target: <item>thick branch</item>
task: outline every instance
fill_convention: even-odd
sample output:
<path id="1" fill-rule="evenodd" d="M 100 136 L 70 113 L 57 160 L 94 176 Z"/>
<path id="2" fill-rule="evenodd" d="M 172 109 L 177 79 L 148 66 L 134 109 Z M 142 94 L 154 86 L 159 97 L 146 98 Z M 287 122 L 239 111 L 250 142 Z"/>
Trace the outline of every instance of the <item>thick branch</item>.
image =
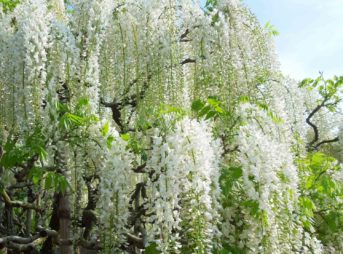
<path id="1" fill-rule="evenodd" d="M 11 199 L 5 190 L 2 190 L 1 193 L 1 195 L 3 199 L 6 204 L 12 207 L 19 207 L 25 209 L 31 209 L 36 211 L 40 213 L 44 212 L 43 211 L 43 209 L 34 205 L 34 204 L 22 202 L 23 201 L 15 201 L 11 200 Z"/>
<path id="2" fill-rule="evenodd" d="M 145 248 L 143 240 L 143 238 L 141 238 L 129 233 L 126 234 L 126 235 L 128 239 L 129 242 L 134 245 L 138 248 L 143 249 Z"/>
<path id="3" fill-rule="evenodd" d="M 81 226 L 85 228 L 84 232 L 83 233 L 83 238 L 88 241 L 88 238 L 93 227 L 96 223 L 97 222 L 97 218 L 94 210 L 95 210 L 98 197 L 98 185 L 96 185 L 93 189 L 92 184 L 93 180 L 97 178 L 97 176 L 92 176 L 86 177 L 87 176 L 83 177 L 83 178 L 87 187 L 88 193 L 88 200 L 87 205 L 83 211 L 82 213 L 82 217 Z"/>
<path id="4" fill-rule="evenodd" d="M 56 238 L 56 240 L 58 236 L 58 232 L 54 230 L 50 229 L 43 228 L 42 226 L 37 226 L 37 229 L 42 237 L 49 237 Z"/>
<path id="5" fill-rule="evenodd" d="M 1 238 L 0 239 L 0 246 L 4 246 L 8 244 L 9 242 L 13 242 L 19 244 L 27 244 L 31 243 L 42 236 L 38 235 L 40 234 L 35 234 L 35 235 L 30 237 L 12 236 L 8 236 Z"/>
<path id="6" fill-rule="evenodd" d="M 129 206 L 130 216 L 128 219 L 128 223 L 129 225 L 134 227 L 134 234 L 143 236 L 141 238 L 131 234 L 127 234 L 129 244 L 132 245 L 136 246 L 137 248 L 144 249 L 145 244 L 147 240 L 147 236 L 146 233 L 141 216 L 145 215 L 147 209 L 144 202 L 141 205 L 140 200 L 140 196 L 144 201 L 147 197 L 146 190 L 144 181 L 136 185 L 136 189 L 135 190 L 131 196 L 129 203 Z"/>
<path id="7" fill-rule="evenodd" d="M 100 103 L 104 106 L 110 108 L 112 111 L 112 117 L 113 119 L 120 129 L 121 130 L 123 130 L 123 126 L 121 118 L 121 111 L 122 107 L 121 103 L 112 102 L 112 103 L 105 102 L 102 98 L 100 101 Z"/>
<path id="8" fill-rule="evenodd" d="M 29 251 L 35 249 L 35 241 L 41 238 L 43 238 L 49 236 L 54 236 L 56 239 L 58 235 L 56 231 L 42 228 L 43 227 L 38 226 L 37 228 L 37 232 L 32 236 L 27 237 L 15 236 L 8 236 L 0 238 L 0 249 L 6 247 L 6 248 L 15 250 L 19 252 L 24 251 Z"/>
<path id="9" fill-rule="evenodd" d="M 22 244 L 20 244 L 12 242 L 8 242 L 8 243 L 3 246 L 3 247 L 7 247 L 9 249 L 15 250 L 19 252 L 22 252 L 35 250 L 35 246 L 34 243 Z M 1 243 L 0 245 L 0 250 L 1 248 Z"/>
<path id="10" fill-rule="evenodd" d="M 142 100 L 145 96 L 145 94 L 149 87 L 150 80 L 152 76 L 153 75 L 149 74 L 146 81 L 145 80 L 142 88 L 139 94 L 128 95 L 129 91 L 126 91 L 125 94 L 124 98 L 119 102 L 114 101 L 110 103 L 106 102 L 102 99 L 100 101 L 101 104 L 106 107 L 110 108 L 112 111 L 112 117 L 120 129 L 121 132 L 125 131 L 124 129 L 124 125 L 121 118 L 121 111 L 124 107 L 129 106 L 133 107 L 131 108 L 136 108 L 139 100 Z M 138 79 L 134 79 L 130 84 L 129 88 L 133 86 L 134 84 L 138 82 Z"/>

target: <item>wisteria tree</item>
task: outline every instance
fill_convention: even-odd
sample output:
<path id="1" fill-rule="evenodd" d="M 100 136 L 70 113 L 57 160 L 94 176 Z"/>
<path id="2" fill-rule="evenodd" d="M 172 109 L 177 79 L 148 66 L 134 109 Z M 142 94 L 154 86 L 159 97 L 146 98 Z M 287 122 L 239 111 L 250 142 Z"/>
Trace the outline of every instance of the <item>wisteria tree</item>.
<path id="1" fill-rule="evenodd" d="M 269 23 L 264 28 L 240 0 L 208 0 L 205 7 L 193 0 L 27 0 L 13 1 L 2 0 L 0 18 L 0 253 L 60 253 L 163 254 L 294 253 L 343 253 L 343 219 L 342 118 L 341 107 L 343 77 L 305 79 L 299 83 L 281 74 L 274 51 L 272 37 L 277 33 Z"/>

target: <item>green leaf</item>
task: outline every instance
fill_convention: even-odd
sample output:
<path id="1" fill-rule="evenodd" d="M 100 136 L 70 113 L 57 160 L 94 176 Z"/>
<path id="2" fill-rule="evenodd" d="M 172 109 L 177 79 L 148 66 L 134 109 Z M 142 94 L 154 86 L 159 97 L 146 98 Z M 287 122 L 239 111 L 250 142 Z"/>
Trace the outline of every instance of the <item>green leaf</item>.
<path id="1" fill-rule="evenodd" d="M 272 111 L 268 111 L 267 114 L 272 120 L 274 123 L 278 124 L 283 123 L 283 119 L 282 118 L 278 116 L 274 113 Z"/>
<path id="2" fill-rule="evenodd" d="M 81 98 L 80 98 L 76 106 L 77 108 L 81 108 L 85 106 L 89 105 L 89 99 L 85 97 Z"/>
<path id="3" fill-rule="evenodd" d="M 35 150 L 36 150 L 39 156 L 42 160 L 46 160 L 48 155 L 48 154 L 44 147 L 40 146 L 37 146 Z"/>
<path id="4" fill-rule="evenodd" d="M 314 203 L 310 198 L 303 196 L 299 198 L 299 202 L 300 206 L 302 209 L 304 215 L 311 218 L 314 216 L 314 213 L 313 213 L 316 208 L 315 204 Z"/>
<path id="5" fill-rule="evenodd" d="M 63 195 L 67 189 L 67 188 L 71 188 L 71 187 L 65 176 L 59 173 L 53 172 L 47 172 L 45 175 L 45 189 L 49 189 L 54 188 L 54 190 L 57 192 L 61 192 Z"/>
<path id="6" fill-rule="evenodd" d="M 33 167 L 29 172 L 28 177 L 32 180 L 33 184 L 37 186 L 39 183 L 43 178 L 44 172 L 42 168 L 37 167 Z"/>
<path id="7" fill-rule="evenodd" d="M 201 100 L 196 100 L 192 102 L 191 108 L 192 110 L 197 112 L 201 110 L 205 105 Z"/>
<path id="8" fill-rule="evenodd" d="M 59 191 L 64 195 L 67 189 L 70 188 L 70 184 L 69 183 L 65 177 L 66 176 L 60 175 L 62 174 L 57 174 L 55 178 L 56 179 L 56 183 L 55 187 L 57 191 Z"/>
<path id="9" fill-rule="evenodd" d="M 279 33 L 275 27 L 276 26 L 273 26 L 270 22 L 269 20 L 265 25 L 264 27 L 267 32 L 270 36 L 278 36 L 279 34 Z"/>
<path id="10" fill-rule="evenodd" d="M 199 113 L 199 117 L 202 117 L 206 115 L 211 109 L 211 107 L 209 106 L 205 106 L 204 109 L 203 107 Z"/>
<path id="11" fill-rule="evenodd" d="M 317 185 L 317 188 L 318 192 L 325 194 L 328 196 L 334 196 L 334 192 L 336 191 L 336 183 L 332 180 L 330 176 L 326 175 L 322 175 L 322 176 L 320 179 L 319 185 Z"/>
<path id="12" fill-rule="evenodd" d="M 214 253 L 219 254 L 245 254 L 245 252 L 241 250 L 241 249 L 236 246 L 230 246 L 227 244 L 223 244 L 223 249 Z"/>
<path id="13" fill-rule="evenodd" d="M 115 139 L 113 136 L 109 136 L 106 141 L 108 149 L 109 147 L 109 150 L 112 146 L 112 143 Z"/>
<path id="14" fill-rule="evenodd" d="M 70 113 L 66 113 L 65 115 L 67 119 L 69 119 L 71 122 L 76 124 L 77 125 L 83 125 L 84 123 L 84 118 L 81 117 L 77 115 Z"/>
<path id="15" fill-rule="evenodd" d="M 130 139 L 130 134 L 128 133 L 123 133 L 125 134 L 121 134 L 120 137 L 125 141 L 129 141 Z"/>
<path id="16" fill-rule="evenodd" d="M 54 187 L 54 173 L 52 172 L 48 172 L 45 176 L 45 189 L 50 189 Z"/>
<path id="17" fill-rule="evenodd" d="M 158 251 L 157 246 L 157 244 L 155 243 L 151 243 L 150 245 L 146 247 L 144 253 L 147 254 L 159 254 L 162 252 Z"/>
<path id="18" fill-rule="evenodd" d="M 207 120 L 216 116 L 217 116 L 217 112 L 213 111 L 209 111 L 206 115 L 205 119 Z"/>
<path id="19" fill-rule="evenodd" d="M 250 212 L 251 215 L 254 216 L 258 216 L 260 211 L 259 207 L 259 203 L 255 200 L 247 200 L 242 203 L 245 207 L 249 208 Z"/>
<path id="20" fill-rule="evenodd" d="M 232 191 L 232 189 L 235 183 L 241 178 L 242 174 L 242 168 L 240 167 L 225 167 L 227 168 L 223 168 L 223 169 L 220 176 L 220 184 L 222 192 L 225 197 L 229 197 Z"/>
<path id="21" fill-rule="evenodd" d="M 1 159 L 0 164 L 2 166 L 7 169 L 11 168 L 17 165 L 22 164 L 25 160 L 29 158 L 29 154 L 25 150 L 18 148 L 14 147 L 14 148 L 10 150 L 5 152 Z"/>
<path id="22" fill-rule="evenodd" d="M 220 103 L 220 101 L 215 97 L 212 96 L 207 99 L 208 104 L 212 105 L 214 107 L 218 106 Z"/>
<path id="23" fill-rule="evenodd" d="M 219 12 L 216 12 L 212 17 L 211 25 L 213 25 L 219 21 Z"/>
<path id="24" fill-rule="evenodd" d="M 240 96 L 238 99 L 239 102 L 242 103 L 246 103 L 250 102 L 250 98 L 248 96 L 242 95 L 244 96 Z"/>
<path id="25" fill-rule="evenodd" d="M 104 136 L 104 137 L 108 134 L 109 130 L 109 122 L 108 121 L 102 126 L 101 131 L 102 136 Z"/>
<path id="26" fill-rule="evenodd" d="M 301 88 L 302 87 L 306 87 L 310 85 L 310 84 L 314 82 L 314 80 L 310 78 L 305 78 L 307 79 L 304 79 L 300 82 L 299 87 Z"/>
<path id="27" fill-rule="evenodd" d="M 2 5 L 3 10 L 5 13 L 11 11 L 13 11 L 16 6 L 16 5 L 20 3 L 20 0 L 0 0 L 0 4 Z"/>
<path id="28" fill-rule="evenodd" d="M 148 160 L 148 156 L 146 152 L 144 151 L 142 151 L 141 154 L 141 160 L 145 162 Z"/>

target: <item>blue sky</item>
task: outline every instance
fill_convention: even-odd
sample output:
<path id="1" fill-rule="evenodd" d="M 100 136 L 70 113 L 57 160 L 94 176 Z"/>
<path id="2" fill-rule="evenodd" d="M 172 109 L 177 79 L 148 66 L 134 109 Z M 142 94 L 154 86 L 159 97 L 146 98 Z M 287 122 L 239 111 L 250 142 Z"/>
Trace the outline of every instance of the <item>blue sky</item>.
<path id="1" fill-rule="evenodd" d="M 325 77 L 331 77 L 334 75 L 343 75 L 343 0 L 244 0 L 244 2 L 258 18 L 263 25 L 268 21 L 277 28 L 280 34 L 275 40 L 276 49 L 281 65 L 282 71 L 294 78 L 299 79 L 307 77 L 317 77 L 319 71 L 323 71 Z"/>
<path id="2" fill-rule="evenodd" d="M 330 77 L 334 75 L 343 75 L 343 0 L 244 0 L 245 4 L 255 13 L 262 24 L 265 24 L 268 20 L 276 27 L 280 34 L 275 40 L 276 47 L 282 69 L 284 73 L 298 79 L 317 76 L 319 71 L 323 71 L 325 77 Z"/>

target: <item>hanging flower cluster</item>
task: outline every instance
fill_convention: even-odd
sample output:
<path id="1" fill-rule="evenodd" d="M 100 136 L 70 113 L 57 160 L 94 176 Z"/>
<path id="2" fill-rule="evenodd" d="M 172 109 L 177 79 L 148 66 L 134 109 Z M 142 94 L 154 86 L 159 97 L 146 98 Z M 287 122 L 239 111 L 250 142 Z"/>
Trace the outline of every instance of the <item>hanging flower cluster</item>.
<path id="1" fill-rule="evenodd" d="M 243 215 L 243 223 L 240 235 L 235 241 L 239 241 L 239 246 L 249 252 L 254 253 L 288 253 L 292 251 L 295 246 L 299 245 L 300 238 L 297 224 L 293 221 L 293 217 L 296 210 L 298 194 L 299 196 L 297 169 L 293 163 L 294 159 L 290 148 L 290 144 L 285 139 L 284 134 L 270 116 L 263 110 L 250 104 L 243 104 L 240 110 L 240 114 L 243 119 L 243 126 L 240 127 L 237 138 L 237 142 L 239 149 L 239 153 L 237 159 L 242 169 L 243 186 L 246 199 L 242 201 L 251 204 L 242 211 Z M 293 234 L 288 234 L 291 229 Z M 234 232 L 227 232 L 231 234 Z"/>
<path id="2" fill-rule="evenodd" d="M 18 127 L 22 128 L 31 127 L 36 123 L 40 121 L 42 116 L 41 111 L 41 99 L 43 95 L 42 91 L 47 78 L 47 53 L 49 46 L 50 25 L 52 17 L 47 8 L 44 1 L 37 0 L 33 0 L 17 7 L 14 12 L 1 18 L 1 51 L 2 67 L 1 74 L 5 83 L 13 85 L 13 87 L 6 87 L 11 90 L 4 91 L 3 101 L 9 107 L 12 103 L 12 117 Z M 31 124 L 28 127 L 27 123 Z"/>
<path id="3" fill-rule="evenodd" d="M 105 246 L 105 248 L 113 252 L 125 242 L 128 229 L 126 226 L 129 219 L 129 204 L 130 194 L 135 185 L 136 179 L 131 170 L 133 166 L 132 162 L 134 158 L 131 153 L 127 150 L 127 143 L 121 138 L 116 130 L 107 123 L 102 126 L 98 125 L 94 127 L 94 133 L 98 132 L 97 140 L 99 140 L 101 148 L 96 149 L 90 153 L 91 159 L 98 169 L 100 179 L 99 190 L 100 193 L 98 205 L 100 229 L 103 231 L 102 235 Z M 88 148 L 94 150 L 94 143 Z M 101 127 L 103 135 L 100 137 L 100 127 Z"/>
<path id="4" fill-rule="evenodd" d="M 199 122 L 186 118 L 176 124 L 174 131 L 165 135 L 158 133 L 153 137 L 153 147 L 151 158 L 148 163 L 148 168 L 154 172 L 154 176 L 151 180 L 151 186 L 153 210 L 156 214 L 151 218 L 154 222 L 152 232 L 158 237 L 156 241 L 162 253 L 182 253 L 190 251 L 197 253 L 211 253 L 220 234 L 217 227 L 219 220 L 218 212 L 220 208 L 218 201 L 220 193 L 218 185 L 220 156 L 221 150 L 220 144 L 214 140 L 207 122 Z"/>

